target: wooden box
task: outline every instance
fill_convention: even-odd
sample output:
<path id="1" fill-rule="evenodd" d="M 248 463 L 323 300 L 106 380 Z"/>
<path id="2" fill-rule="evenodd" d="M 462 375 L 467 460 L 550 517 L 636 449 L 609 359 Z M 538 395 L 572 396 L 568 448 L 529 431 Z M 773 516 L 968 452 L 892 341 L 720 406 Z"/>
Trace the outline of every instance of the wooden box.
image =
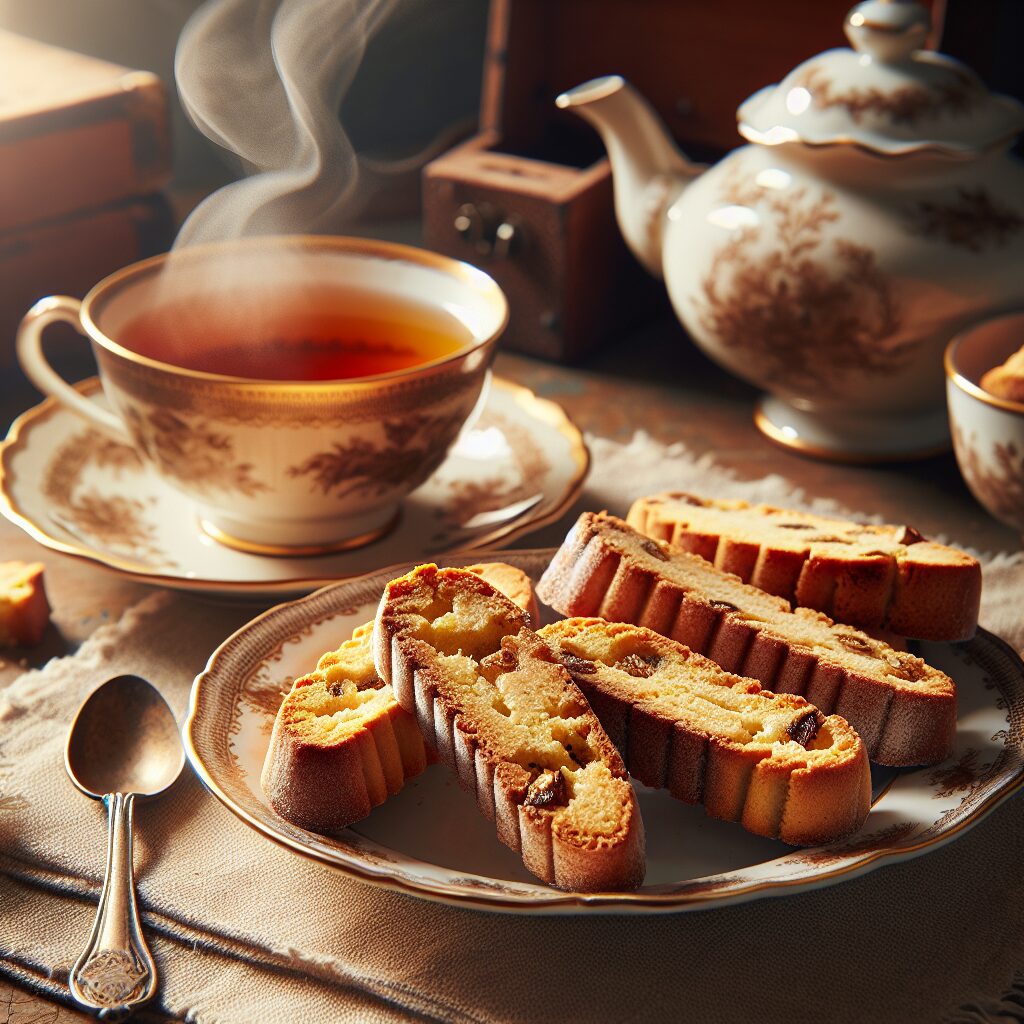
<path id="1" fill-rule="evenodd" d="M 741 142 L 734 123 L 736 106 L 759 88 L 777 81 L 799 62 L 826 48 L 845 44 L 841 27 L 852 0 L 772 0 L 634 0 L 492 0 L 484 74 L 479 134 L 427 165 L 423 177 L 424 242 L 428 247 L 481 266 L 504 287 L 513 310 L 504 346 L 559 361 L 570 361 L 627 324 L 666 307 L 660 284 L 651 280 L 626 251 L 614 219 L 610 172 L 599 137 L 581 119 L 554 107 L 557 94 L 598 75 L 621 73 L 651 100 L 691 159 L 710 160 Z"/>
<path id="2" fill-rule="evenodd" d="M 0 232 L 57 219 L 84 210 L 94 210 L 117 201 L 154 192 L 170 180 L 171 154 L 166 94 L 159 78 L 150 72 L 137 71 L 0 30 Z"/>

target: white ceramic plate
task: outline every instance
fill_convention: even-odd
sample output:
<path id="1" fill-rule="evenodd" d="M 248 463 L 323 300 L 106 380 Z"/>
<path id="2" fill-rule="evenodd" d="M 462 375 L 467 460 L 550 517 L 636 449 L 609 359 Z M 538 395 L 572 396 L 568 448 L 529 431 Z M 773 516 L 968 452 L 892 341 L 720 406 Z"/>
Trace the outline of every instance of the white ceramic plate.
<path id="1" fill-rule="evenodd" d="M 478 420 L 463 434 L 440 469 L 404 502 L 398 526 L 384 538 L 357 550 L 308 558 L 259 556 L 223 547 L 202 531 L 191 503 L 139 460 L 133 449 L 100 433 L 50 398 L 16 420 L 0 449 L 0 511 L 49 548 L 83 557 L 143 581 L 180 589 L 254 595 L 307 592 L 326 583 L 359 575 L 382 565 L 443 551 L 470 550 L 513 538 L 558 518 L 578 495 L 589 465 L 589 455 L 580 433 L 559 406 L 516 384 L 493 378 Z M 79 386 L 94 402 L 104 402 L 98 379 Z"/>
<path id="2" fill-rule="evenodd" d="M 194 684 L 185 735 L 187 754 L 205 785 L 241 819 L 262 834 L 298 852 L 336 866 L 364 880 L 428 898 L 511 911 L 681 911 L 819 887 L 929 851 L 955 838 L 1020 786 L 1024 775 L 1024 663 L 1004 642 L 984 631 L 964 645 L 921 643 L 920 655 L 952 676 L 958 685 L 959 721 L 955 752 L 943 765 L 915 770 L 873 769 L 874 805 L 859 834 L 826 847 L 797 849 L 747 833 L 738 825 L 706 818 L 702 808 L 682 804 L 668 795 L 636 784 L 647 835 L 647 877 L 643 889 L 628 893 L 576 894 L 548 887 L 526 872 L 517 854 L 498 843 L 494 829 L 444 766 L 434 765 L 364 820 L 334 836 L 322 836 L 293 826 L 273 813 L 260 789 L 259 778 L 272 724 L 284 688 L 373 615 L 385 582 L 409 568 L 404 564 L 351 580 L 265 612 L 224 642 Z M 511 562 L 538 579 L 553 551 L 490 552 L 445 560 L 453 566 L 481 560 Z"/>

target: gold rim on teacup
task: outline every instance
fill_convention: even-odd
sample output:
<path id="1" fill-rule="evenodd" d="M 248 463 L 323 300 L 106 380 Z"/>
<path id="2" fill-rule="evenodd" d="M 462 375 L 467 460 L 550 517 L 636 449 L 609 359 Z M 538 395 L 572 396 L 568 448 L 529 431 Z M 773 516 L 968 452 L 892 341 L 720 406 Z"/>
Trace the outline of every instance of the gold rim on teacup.
<path id="1" fill-rule="evenodd" d="M 958 467 L 968 489 L 979 503 L 996 519 L 1019 532 L 1024 531 L 1024 403 L 989 393 L 980 383 L 988 372 L 1005 365 L 1024 346 L 1024 309 L 983 319 L 964 330 L 947 345 L 945 356 L 948 413 Z"/>
<path id="2" fill-rule="evenodd" d="M 92 288 L 81 301 L 81 324 L 89 339 L 110 352 L 135 363 L 190 378 L 279 390 L 362 390 L 387 380 L 409 376 L 418 376 L 444 366 L 496 341 L 507 325 L 509 313 L 507 300 L 500 288 L 489 275 L 467 263 L 437 253 L 398 243 L 377 240 L 336 236 L 294 235 L 268 237 L 266 241 L 276 249 L 301 251 L 322 250 L 383 258 L 439 270 L 453 278 L 490 293 L 490 300 L 500 315 L 493 330 L 479 338 L 475 337 L 463 348 L 440 358 L 401 370 L 355 378 L 321 381 L 281 381 L 215 373 L 183 367 L 144 356 L 119 344 L 104 333 L 96 320 L 117 289 L 137 282 L 139 278 L 159 272 L 176 261 L 195 263 L 238 248 L 248 248 L 252 240 L 213 243 L 171 253 L 159 254 L 115 271 Z"/>
<path id="3" fill-rule="evenodd" d="M 966 373 L 959 364 L 958 357 L 963 346 L 975 336 L 978 330 L 998 327 L 1001 323 L 1014 320 L 1021 320 L 1021 333 L 1018 348 L 1024 345 L 1024 311 L 1015 311 L 982 320 L 966 328 L 953 337 L 946 347 L 944 354 L 944 368 L 947 379 L 967 395 L 991 407 L 1014 413 L 1024 415 L 1024 403 L 1014 401 L 996 396 L 985 390 Z M 990 370 L 1004 361 L 1005 357 L 985 368 Z"/>

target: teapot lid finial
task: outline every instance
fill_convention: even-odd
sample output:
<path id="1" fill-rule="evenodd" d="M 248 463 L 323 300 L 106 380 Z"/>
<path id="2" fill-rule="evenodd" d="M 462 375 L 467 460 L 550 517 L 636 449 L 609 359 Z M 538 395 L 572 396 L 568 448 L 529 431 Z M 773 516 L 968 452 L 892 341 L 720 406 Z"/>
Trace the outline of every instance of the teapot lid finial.
<path id="1" fill-rule="evenodd" d="M 930 15 L 927 9 L 912 0 L 865 0 L 848 13 L 844 27 L 847 38 L 855 51 L 866 54 L 874 59 L 892 63 L 907 60 L 925 44 L 931 27 Z"/>
<path id="2" fill-rule="evenodd" d="M 972 71 L 952 58 L 923 49 L 931 28 L 928 10 L 912 0 L 866 0 L 849 11 L 844 27 L 853 49 L 833 49 L 817 55 L 795 68 L 780 84 L 759 91 L 738 108 L 739 132 L 752 142 L 764 144 L 801 143 L 812 145 L 850 144 L 887 156 L 932 150 L 947 156 L 969 157 L 1009 141 L 1024 128 L 1024 106 L 1011 98 L 990 93 Z"/>

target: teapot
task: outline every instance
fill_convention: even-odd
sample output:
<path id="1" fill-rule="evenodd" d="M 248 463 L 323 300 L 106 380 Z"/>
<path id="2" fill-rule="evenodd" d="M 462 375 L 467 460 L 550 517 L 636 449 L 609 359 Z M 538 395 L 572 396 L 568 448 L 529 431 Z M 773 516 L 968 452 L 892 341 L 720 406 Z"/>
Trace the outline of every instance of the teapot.
<path id="1" fill-rule="evenodd" d="M 758 91 L 737 109 L 738 131 L 748 142 L 708 169 L 682 156 L 651 106 L 619 76 L 597 78 L 559 95 L 557 106 L 575 111 L 596 126 L 609 154 L 617 220 L 627 243 L 646 268 L 665 281 L 674 310 L 696 344 L 723 367 L 766 391 L 754 415 L 759 428 L 774 441 L 814 456 L 849 461 L 883 461 L 931 454 L 949 447 L 942 354 L 947 343 L 961 328 L 988 315 L 1024 305 L 1024 167 L 1007 149 L 1024 124 L 1024 105 L 988 91 L 974 73 L 952 58 L 921 49 L 931 28 L 927 9 L 906 0 L 868 0 L 849 11 L 844 28 L 852 47 L 827 51 L 799 65 L 779 84 Z"/>

